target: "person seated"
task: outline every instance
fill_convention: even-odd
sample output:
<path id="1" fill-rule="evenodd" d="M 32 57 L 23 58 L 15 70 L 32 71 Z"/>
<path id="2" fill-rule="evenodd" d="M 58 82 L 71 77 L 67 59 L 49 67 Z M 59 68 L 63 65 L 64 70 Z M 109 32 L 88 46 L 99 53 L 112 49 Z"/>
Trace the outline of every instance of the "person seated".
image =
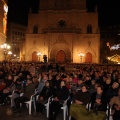
<path id="1" fill-rule="evenodd" d="M 108 103 L 109 103 L 111 98 L 118 95 L 118 91 L 119 85 L 117 82 L 113 82 L 112 86 L 107 89 L 109 90 L 106 90 L 105 96 Z"/>
<path id="2" fill-rule="evenodd" d="M 112 114 L 111 112 L 113 119 L 114 120 L 120 120 L 120 87 L 118 91 L 118 96 L 114 96 L 110 101 L 110 104 L 109 102 L 111 109 L 112 107 Z"/>
<path id="3" fill-rule="evenodd" d="M 69 96 L 69 91 L 66 86 L 66 82 L 62 80 L 61 81 L 60 86 L 58 89 L 57 87 L 55 91 L 54 89 L 53 96 L 53 100 L 50 105 L 49 120 L 56 120 L 58 114 L 60 109 L 62 106 L 65 100 L 67 100 Z"/>
<path id="4" fill-rule="evenodd" d="M 48 98 L 52 96 L 53 89 L 52 88 L 50 85 L 49 81 L 47 81 L 46 80 L 45 85 L 42 90 L 40 94 L 39 95 L 38 100 L 36 102 L 36 111 L 34 115 L 34 116 L 41 115 L 42 115 L 44 108 L 44 104 L 48 102 Z"/>
<path id="5" fill-rule="evenodd" d="M 97 119 L 102 120 L 106 120 L 106 113 L 102 111 L 98 112 L 98 114 L 94 114 L 96 113 L 91 110 L 89 112 L 86 107 L 87 104 L 89 104 L 91 97 L 91 95 L 88 91 L 86 86 L 84 84 L 81 90 L 82 91 L 77 91 L 80 92 L 75 95 L 75 100 L 74 100 L 72 105 L 71 103 L 70 112 L 70 116 L 76 119 L 77 120 L 99 120 Z M 100 103 L 101 106 L 101 101 L 99 97 L 102 95 L 97 95 L 96 98 L 97 96 L 97 100 L 94 96 L 94 100 L 96 104 L 95 103 L 96 107 L 98 107 Z M 100 87 L 99 89 L 101 89 Z"/>
<path id="6" fill-rule="evenodd" d="M 5 102 L 8 102 L 6 101 L 9 95 L 11 95 L 12 94 L 12 88 L 14 84 L 14 82 L 13 82 L 13 76 L 11 74 L 8 74 L 7 78 L 4 81 L 2 84 L 4 86 L 4 89 L 1 91 L 0 96 L 1 96 L 1 101 L 0 101 L 0 104 L 4 105 L 5 104 Z M 4 86 L 5 85 L 5 86 Z"/>
<path id="7" fill-rule="evenodd" d="M 24 106 L 26 101 L 29 101 L 32 95 L 34 94 L 35 90 L 35 85 L 33 83 L 31 78 L 29 79 L 28 79 L 26 83 L 26 87 L 24 87 L 26 88 L 22 87 L 21 92 L 25 94 L 24 95 L 16 98 L 15 98 L 14 102 L 15 101 L 16 110 L 19 114 L 21 112 L 20 103 L 22 103 L 22 107 L 25 108 L 25 106 Z"/>
<path id="8" fill-rule="evenodd" d="M 95 79 L 92 79 L 91 81 L 91 85 L 89 87 L 89 91 L 91 94 L 95 92 L 96 91 L 95 87 L 96 83 Z"/>
<path id="9" fill-rule="evenodd" d="M 0 105 L 4 105 L 4 99 L 3 94 L 4 96 L 3 91 L 6 85 L 4 81 L 0 83 Z"/>
<path id="10" fill-rule="evenodd" d="M 16 88 L 13 92 L 11 98 L 11 107 L 13 111 L 16 110 L 15 99 L 18 97 L 20 97 L 21 91 L 21 89 L 20 88 Z"/>
<path id="11" fill-rule="evenodd" d="M 86 106 L 90 101 L 91 97 L 91 95 L 88 91 L 88 86 L 84 84 L 83 84 L 81 88 L 81 90 L 80 90 L 75 94 L 73 98 L 73 102 L 70 107 L 70 116 L 71 116 L 77 120 L 78 120 L 82 113 L 87 111 Z"/>
<path id="12" fill-rule="evenodd" d="M 106 111 L 107 109 L 107 102 L 105 98 L 105 94 L 103 92 L 103 86 L 98 86 L 96 90 L 97 91 L 93 93 L 91 99 L 91 108 L 98 116 L 98 111 Z"/>

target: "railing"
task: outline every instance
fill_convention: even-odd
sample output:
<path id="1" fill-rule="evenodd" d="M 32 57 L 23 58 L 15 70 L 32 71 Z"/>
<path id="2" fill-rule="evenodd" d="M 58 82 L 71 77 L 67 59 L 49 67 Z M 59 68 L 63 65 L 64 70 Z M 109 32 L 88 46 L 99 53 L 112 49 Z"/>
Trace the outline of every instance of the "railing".
<path id="1" fill-rule="evenodd" d="M 46 29 L 42 29 L 42 33 L 75 33 L 80 34 L 82 30 L 79 28 L 44 28 Z"/>

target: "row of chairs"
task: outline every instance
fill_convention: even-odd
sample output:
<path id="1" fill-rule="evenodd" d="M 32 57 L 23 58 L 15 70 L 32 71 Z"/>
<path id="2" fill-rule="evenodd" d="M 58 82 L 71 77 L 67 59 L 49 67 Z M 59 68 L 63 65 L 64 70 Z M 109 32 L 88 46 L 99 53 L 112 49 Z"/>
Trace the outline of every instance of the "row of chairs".
<path id="1" fill-rule="evenodd" d="M 63 106 L 61 108 L 63 111 L 63 119 L 66 120 L 68 113 L 68 111 L 67 102 L 69 98 L 68 99 L 64 101 Z M 50 97 L 49 98 L 47 103 L 45 103 L 44 107 L 45 105 L 46 109 L 47 118 L 49 118 L 49 107 L 52 96 Z M 33 101 L 34 104 L 35 100 L 34 102 L 34 96 L 35 94 L 31 96 L 31 100 L 26 102 L 25 103 L 29 105 L 29 114 L 31 114 L 31 110 L 32 106 L 31 106 Z M 111 109 L 108 103 L 107 107 L 107 111 L 106 112 L 107 116 L 107 120 L 112 120 L 111 111 Z M 89 102 L 86 106 L 86 107 L 89 111 L 91 107 L 91 105 Z M 69 120 L 71 120 L 71 116 L 69 116 Z M 34 106 L 35 108 L 35 103 Z"/>
<path id="2" fill-rule="evenodd" d="M 31 95 L 31 96 L 30 100 L 25 102 L 25 103 L 27 106 L 29 110 L 29 115 L 31 115 L 32 111 L 32 104 L 34 107 L 34 112 L 36 109 L 35 101 L 38 100 L 37 89 L 35 90 L 35 94 Z M 69 98 L 65 100 L 62 107 L 61 108 L 63 111 L 63 119 L 66 120 L 68 113 L 68 111 L 67 102 Z M 44 104 L 44 105 L 46 109 L 47 118 L 49 118 L 49 106 L 52 99 L 52 95 L 50 98 L 49 96 L 48 102 Z M 107 120 L 112 120 L 111 111 L 111 109 L 108 103 L 107 107 L 107 111 L 106 112 L 107 116 Z M 91 107 L 91 105 L 89 102 L 86 107 L 89 111 Z M 71 116 L 69 116 L 69 120 L 71 120 Z M 25 93 L 21 93 L 20 96 L 21 96 Z M 12 96 L 13 95 L 9 95 L 10 99 Z M 11 101 L 12 103 L 12 98 Z M 14 91 L 13 92 L 14 94 Z"/>

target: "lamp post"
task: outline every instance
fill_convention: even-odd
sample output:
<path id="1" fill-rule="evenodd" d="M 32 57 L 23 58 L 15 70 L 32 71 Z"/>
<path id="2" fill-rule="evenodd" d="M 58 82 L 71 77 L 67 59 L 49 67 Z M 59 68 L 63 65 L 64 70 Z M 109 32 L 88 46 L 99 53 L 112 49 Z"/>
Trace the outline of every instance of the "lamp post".
<path id="1" fill-rule="evenodd" d="M 6 60 L 7 51 L 11 48 L 10 47 L 7 43 L 5 43 L 1 45 L 1 49 L 2 48 L 4 53 L 5 59 Z"/>
<path id="2" fill-rule="evenodd" d="M 82 59 L 85 55 L 85 53 L 84 55 L 81 51 L 78 55 L 80 57 L 80 61 L 82 64 Z"/>
<path id="3" fill-rule="evenodd" d="M 9 58 L 9 62 L 11 59 L 12 52 L 10 51 L 8 52 Z"/>
<path id="4" fill-rule="evenodd" d="M 43 54 L 40 52 L 37 53 L 38 59 L 39 63 L 40 61 L 40 56 Z"/>

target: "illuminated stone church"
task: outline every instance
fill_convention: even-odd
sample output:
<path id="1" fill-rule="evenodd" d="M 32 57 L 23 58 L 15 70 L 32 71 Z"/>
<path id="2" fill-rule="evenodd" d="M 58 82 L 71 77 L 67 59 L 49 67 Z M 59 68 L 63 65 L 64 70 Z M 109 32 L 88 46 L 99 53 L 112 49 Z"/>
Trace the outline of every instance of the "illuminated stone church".
<path id="1" fill-rule="evenodd" d="M 21 50 L 21 60 L 30 61 L 44 61 L 44 56 L 46 56 L 48 62 L 55 62 L 62 63 L 66 62 L 73 63 L 99 63 L 100 51 L 100 35 L 98 23 L 98 13 L 97 11 L 93 12 L 87 12 L 86 5 L 86 0 L 47 0 L 47 2 L 44 0 L 40 0 L 39 7 L 39 12 L 35 14 L 31 13 L 29 14 L 28 21 L 28 27 L 26 37 L 25 45 L 24 49 Z M 78 53 L 83 53 L 84 55 L 83 57 L 78 55 L 80 54 Z M 39 57 L 38 53 L 43 53 Z"/>

